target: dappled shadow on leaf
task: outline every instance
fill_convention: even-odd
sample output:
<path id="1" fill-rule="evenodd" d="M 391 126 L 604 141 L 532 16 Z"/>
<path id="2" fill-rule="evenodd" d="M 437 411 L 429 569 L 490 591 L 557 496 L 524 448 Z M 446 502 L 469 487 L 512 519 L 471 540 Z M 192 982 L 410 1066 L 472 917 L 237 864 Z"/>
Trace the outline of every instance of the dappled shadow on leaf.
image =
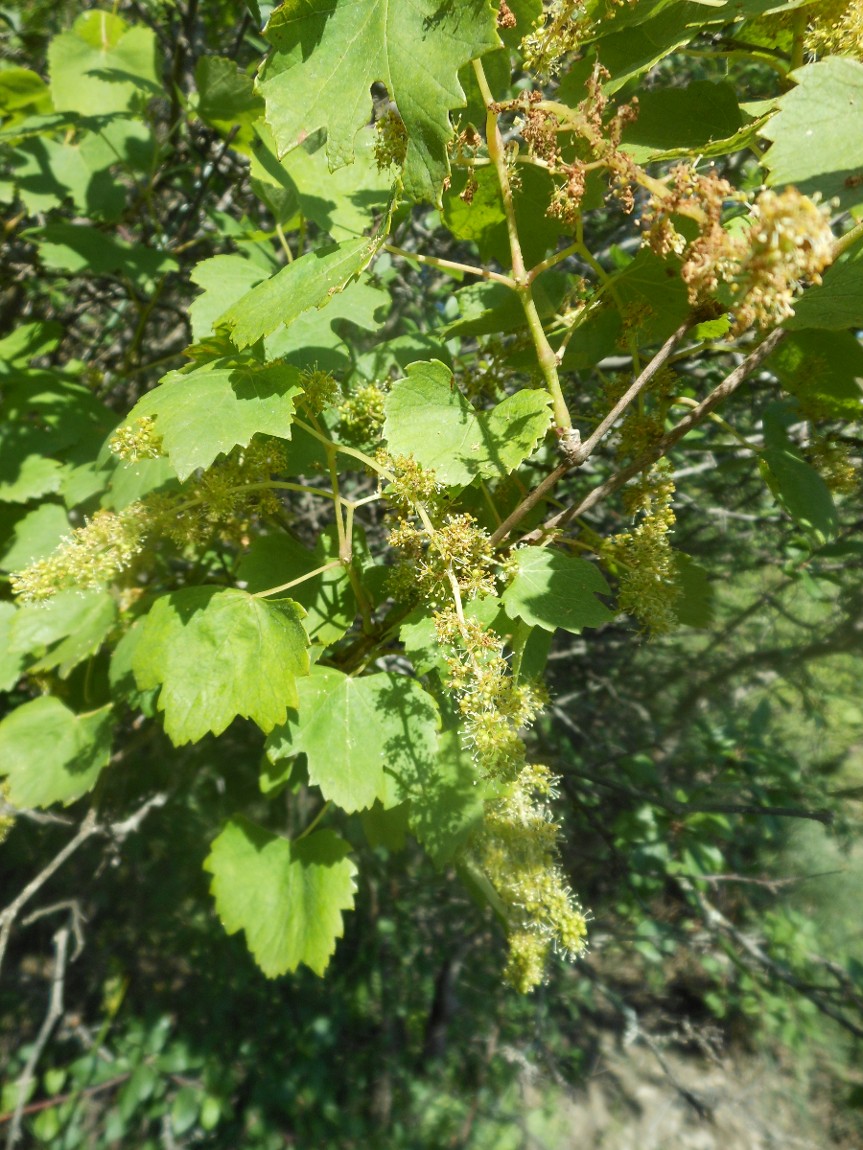
<path id="1" fill-rule="evenodd" d="M 463 844 L 482 815 L 485 789 L 481 784 L 470 755 L 460 745 L 458 733 L 454 731 L 445 732 L 440 740 L 437 754 L 429 753 L 427 741 L 419 744 L 411 735 L 412 727 L 421 721 L 428 721 L 429 707 L 421 697 L 401 691 L 395 685 L 379 696 L 379 710 L 389 716 L 398 715 L 402 728 L 401 733 L 388 739 L 385 747 L 388 758 L 401 764 L 397 776 L 392 772 L 400 799 L 410 801 L 409 827 L 438 866 L 445 865 Z"/>

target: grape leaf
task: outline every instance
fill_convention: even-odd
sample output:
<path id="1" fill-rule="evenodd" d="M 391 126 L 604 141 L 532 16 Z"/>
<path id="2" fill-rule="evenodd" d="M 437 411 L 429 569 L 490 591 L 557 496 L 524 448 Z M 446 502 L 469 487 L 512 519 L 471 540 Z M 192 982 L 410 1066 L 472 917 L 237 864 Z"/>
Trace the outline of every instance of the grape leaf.
<path id="1" fill-rule="evenodd" d="M 596 597 L 598 593 L 609 594 L 610 590 L 602 574 L 594 564 L 546 548 L 530 547 L 515 551 L 514 558 L 517 564 L 517 573 L 502 597 L 505 610 L 511 618 L 520 618 L 530 625 L 554 631 L 557 627 L 577 634 L 585 627 L 595 627 L 614 619 L 614 613 Z"/>
<path id="2" fill-rule="evenodd" d="M 109 763 L 112 727 L 111 704 L 87 714 L 76 715 L 54 696 L 42 696 L 21 705 L 0 723 L 0 772 L 8 777 L 10 803 L 21 808 L 46 807 L 56 802 L 69 804 L 93 788 L 100 771 Z"/>
<path id="3" fill-rule="evenodd" d="M 267 271 L 241 254 L 215 255 L 198 263 L 190 275 L 191 281 L 204 290 L 193 302 L 188 309 L 193 339 L 197 342 L 212 333 L 216 320 L 235 302 L 268 277 Z"/>
<path id="4" fill-rule="evenodd" d="M 284 782 L 291 767 L 280 760 L 304 751 L 307 757 L 309 781 L 319 786 L 324 797 L 350 812 L 370 807 L 376 799 L 386 807 L 400 803 L 398 779 L 430 769 L 436 757 L 439 717 L 433 700 L 414 679 L 388 672 L 355 678 L 331 668 L 314 667 L 309 677 L 298 684 L 297 714 L 271 733 L 267 741 L 267 756 L 276 768 L 267 772 L 261 786 L 268 791 Z"/>
<path id="5" fill-rule="evenodd" d="M 109 592 L 98 590 L 69 590 L 58 592 L 45 604 L 27 604 L 19 610 L 13 629 L 12 640 L 15 649 L 27 653 L 48 649 L 48 653 L 36 662 L 30 662 L 29 670 L 36 672 L 57 668 L 61 678 L 66 678 L 78 664 L 98 651 L 117 618 L 117 608 L 113 597 Z"/>
<path id="6" fill-rule="evenodd" d="M 830 489 L 818 472 L 801 457 L 798 447 L 788 436 L 787 427 L 800 416 L 796 406 L 790 403 L 774 402 L 766 408 L 763 420 L 765 447 L 759 457 L 760 469 L 771 490 L 790 516 L 801 526 L 814 531 L 819 536 L 826 539 L 834 536 L 838 523 L 837 512 Z"/>
<path id="7" fill-rule="evenodd" d="M 863 399 L 863 346 L 854 334 L 844 331 L 802 330 L 788 335 L 771 355 L 769 362 L 786 390 L 817 410 L 835 418 L 860 419 Z"/>
<path id="8" fill-rule="evenodd" d="M 274 835 L 239 815 L 230 820 L 213 843 L 203 868 L 213 875 L 211 889 L 219 916 L 228 935 L 244 930 L 249 949 L 265 976 L 273 978 L 295 970 L 303 963 L 322 976 L 335 949 L 335 940 L 343 935 L 342 911 L 354 908 L 356 866 L 348 858 L 349 844 L 331 830 L 317 831 L 296 842 Z"/>
<path id="9" fill-rule="evenodd" d="M 376 250 L 377 242 L 362 238 L 319 248 L 297 259 L 249 291 L 233 304 L 216 322 L 229 327 L 233 343 L 240 349 L 247 347 L 281 327 L 289 325 L 302 313 L 312 308 L 324 306 L 334 294 L 340 291 L 367 266 Z"/>
<path id="10" fill-rule="evenodd" d="M 309 674 L 308 639 L 300 622 L 304 612 L 293 600 L 264 601 L 237 589 L 219 590 L 213 587 L 186 588 L 158 599 L 146 617 L 133 658 L 133 669 L 139 690 L 161 687 L 157 705 L 165 714 L 165 729 L 176 746 L 197 741 L 209 731 L 219 735 L 237 715 L 250 718 L 266 732 L 285 719 L 288 707 L 298 702 L 296 677 Z"/>
<path id="11" fill-rule="evenodd" d="M 643 163 L 659 152 L 679 148 L 700 151 L 712 142 L 732 137 L 742 127 L 742 118 L 733 87 L 726 83 L 695 81 L 684 87 L 668 87 L 639 92 L 638 118 L 625 127 L 621 147 L 638 163 Z"/>
<path id="12" fill-rule="evenodd" d="M 321 127 L 327 129 L 327 152 L 331 169 L 353 162 L 355 136 L 368 123 L 371 113 L 370 86 L 382 82 L 404 121 L 409 141 L 404 174 L 405 190 L 412 199 L 439 201 L 441 186 L 450 169 L 446 147 L 453 133 L 449 117 L 450 110 L 466 104 L 457 71 L 465 64 L 500 46 L 494 10 L 488 0 L 468 0 L 441 4 L 439 0 L 367 0 L 359 7 L 354 0 L 286 0 L 272 15 L 264 33 L 277 50 L 265 66 L 259 85 L 267 104 L 266 118 L 282 155 Z"/>
<path id="13" fill-rule="evenodd" d="M 362 129 L 355 141 L 355 158 L 351 164 L 330 172 L 324 142 L 316 137 L 279 158 L 276 144 L 267 125 L 260 121 L 256 126 L 257 138 L 251 150 L 250 177 L 294 194 L 302 214 L 316 223 L 337 242 L 363 235 L 373 223 L 375 213 L 385 207 L 391 193 L 392 175 L 379 169 L 375 157 L 375 132 L 371 126 Z"/>
<path id="14" fill-rule="evenodd" d="M 452 372 L 439 360 L 409 364 L 406 378 L 395 382 L 387 398 L 384 433 L 390 450 L 395 455 L 412 455 L 422 467 L 434 470 L 441 483 L 452 486 L 465 486 L 478 476 L 490 477 L 511 472 L 531 454 L 549 427 L 551 416 L 548 395 L 545 391 L 525 389 L 505 399 L 491 413 L 477 412 L 454 385 Z"/>
<path id="15" fill-rule="evenodd" d="M 49 269 L 75 274 L 81 273 L 93 275 L 119 272 L 136 282 L 152 284 L 156 278 L 179 268 L 177 262 L 165 253 L 142 244 L 128 242 L 87 225 L 58 223 L 28 230 L 26 234 L 36 242 L 42 264 Z"/>
<path id="16" fill-rule="evenodd" d="M 145 416 L 152 417 L 172 466 L 180 479 L 185 480 L 196 468 L 208 468 L 219 454 L 228 452 L 237 445 L 247 446 L 256 433 L 290 439 L 294 411 L 293 400 L 301 392 L 298 370 L 283 364 L 260 365 L 253 363 L 239 365 L 218 360 L 189 372 L 173 371 L 164 377 L 159 387 L 145 395 L 133 408 L 126 421 L 128 426 Z"/>
<path id="17" fill-rule="evenodd" d="M 779 112 L 768 120 L 762 132 L 772 143 L 765 156 L 771 185 L 779 187 L 792 184 L 808 196 L 818 191 L 825 200 L 836 197 L 842 210 L 863 204 L 863 183 L 859 179 L 863 166 L 863 135 L 859 127 L 863 114 L 863 63 L 842 55 L 809 64 L 790 73 L 797 86 L 779 98 Z"/>
<path id="18" fill-rule="evenodd" d="M 79 15 L 71 30 L 52 37 L 48 49 L 51 94 L 57 111 L 75 111 L 89 116 L 128 110 L 137 96 L 159 96 L 164 94 L 156 68 L 156 39 L 152 30 L 143 25 L 129 27 L 122 18 L 113 13 L 96 10 Z"/>
<path id="19" fill-rule="evenodd" d="M 464 748 L 458 731 L 450 730 L 441 735 L 439 756 L 433 761 L 417 761 L 411 771 L 403 773 L 400 782 L 401 795 L 409 801 L 408 824 L 412 832 L 439 869 L 450 863 L 482 820 L 484 812 L 484 801 L 496 794 L 494 785 L 481 777 L 469 751 Z"/>
<path id="20" fill-rule="evenodd" d="M 863 308 L 863 244 L 858 243 L 847 256 L 827 269 L 821 285 L 809 288 L 794 305 L 795 314 L 786 321 L 786 327 L 793 329 L 814 328 L 834 331 L 859 327 Z"/>
<path id="21" fill-rule="evenodd" d="M 0 570 L 11 572 L 20 572 L 36 560 L 44 558 L 55 550 L 64 535 L 69 534 L 70 526 L 66 512 L 60 504 L 44 501 L 16 522 L 12 539 L 0 558 Z"/>

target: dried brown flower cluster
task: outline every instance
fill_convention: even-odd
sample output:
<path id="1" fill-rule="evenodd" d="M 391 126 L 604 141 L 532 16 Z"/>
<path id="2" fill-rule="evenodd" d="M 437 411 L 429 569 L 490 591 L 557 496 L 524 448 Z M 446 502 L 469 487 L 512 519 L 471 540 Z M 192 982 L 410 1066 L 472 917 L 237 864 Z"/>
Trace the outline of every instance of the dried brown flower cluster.
<path id="1" fill-rule="evenodd" d="M 820 284 L 822 271 L 833 261 L 834 241 L 827 209 L 792 186 L 779 193 L 769 189 L 760 192 L 746 217 L 737 217 L 730 226 L 722 226 L 723 207 L 730 201 L 742 202 L 743 197 L 712 170 L 701 175 L 688 165 L 679 165 L 671 171 L 671 187 L 664 192 L 656 188 L 642 217 L 645 242 L 662 257 L 673 253 L 682 257 L 681 275 L 688 287 L 690 302 L 697 307 L 715 296 L 721 284 L 727 284 L 736 318 L 735 334 L 755 325 L 764 328 L 775 326 L 793 313 L 793 301 L 805 282 Z M 674 223 L 674 216 L 692 219 L 700 226 L 696 238 L 688 242 Z"/>

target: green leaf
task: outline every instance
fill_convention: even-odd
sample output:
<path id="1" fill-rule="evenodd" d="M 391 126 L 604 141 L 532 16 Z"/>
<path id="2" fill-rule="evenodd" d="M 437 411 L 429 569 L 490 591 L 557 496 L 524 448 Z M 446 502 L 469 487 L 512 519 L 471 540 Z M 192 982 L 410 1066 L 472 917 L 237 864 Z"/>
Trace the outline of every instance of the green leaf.
<path id="1" fill-rule="evenodd" d="M 743 124 L 734 89 L 730 84 L 696 81 L 686 86 L 649 89 L 639 93 L 637 120 L 625 126 L 621 148 L 630 154 L 637 163 L 644 163 L 655 155 L 669 150 L 684 149 L 700 152 L 712 142 L 732 137 Z"/>
<path id="2" fill-rule="evenodd" d="M 691 310 L 685 285 L 679 273 L 679 266 L 676 261 L 663 261 L 650 250 L 642 249 L 610 283 L 615 299 L 620 301 L 623 319 L 627 325 L 628 331 L 643 346 L 663 340 L 676 329 Z"/>
<path id="3" fill-rule="evenodd" d="M 41 262 L 45 268 L 69 273 L 95 275 L 119 273 L 149 285 L 159 277 L 179 268 L 177 262 L 167 254 L 141 244 L 130 243 L 86 225 L 74 224 L 50 224 L 41 228 L 28 230 L 26 235 L 37 244 Z"/>
<path id="4" fill-rule="evenodd" d="M 218 319 L 217 324 L 225 324 L 230 329 L 232 341 L 241 350 L 283 326 L 288 326 L 305 311 L 324 306 L 335 293 L 339 292 L 368 265 L 376 249 L 375 241 L 359 239 L 319 248 L 293 261 L 271 277 L 250 290 L 235 303 Z"/>
<path id="5" fill-rule="evenodd" d="M 101 443 L 116 424 L 116 416 L 84 387 L 52 372 L 30 369 L 15 369 L 10 376 L 3 376 L 0 388 L 0 502 L 23 502 L 59 490 L 67 472 L 62 461 L 72 447 L 95 455 Z"/>
<path id="6" fill-rule="evenodd" d="M 357 333 L 345 328 L 345 323 L 371 331 L 377 330 L 384 321 L 391 306 L 391 298 L 388 292 L 372 284 L 369 273 L 362 273 L 360 278 L 351 282 L 328 302 L 326 308 L 306 311 L 289 326 L 278 330 L 264 341 L 266 359 L 280 358 L 299 367 L 307 367 L 310 363 L 322 370 L 344 372 L 352 366 L 358 344 Z"/>
<path id="7" fill-rule="evenodd" d="M 817 330 L 802 330 L 787 336 L 770 357 L 769 363 L 788 392 L 803 401 L 806 410 L 825 417 L 859 419 L 863 400 L 863 346 L 851 332 L 828 332 Z"/>
<path id="8" fill-rule="evenodd" d="M 376 136 L 373 127 L 362 128 L 355 141 L 355 155 L 352 164 L 330 171 L 324 141 L 316 138 L 278 158 L 275 140 L 266 124 L 260 123 L 255 126 L 258 137 L 251 150 L 251 177 L 272 186 L 292 192 L 300 211 L 338 242 L 361 236 L 371 228 L 376 216 L 388 202 L 392 187 L 392 176 L 379 170 L 375 157 Z"/>
<path id="9" fill-rule="evenodd" d="M 159 598 L 146 616 L 132 661 L 136 681 L 141 691 L 161 686 L 157 707 L 165 713 L 165 729 L 176 746 L 200 740 L 208 731 L 220 735 L 236 716 L 249 717 L 266 732 L 285 719 L 288 706 L 297 706 L 297 677 L 309 674 L 308 640 L 301 624 L 302 608 L 288 598 L 274 603 L 258 599 L 238 589 L 187 588 Z"/>
<path id="10" fill-rule="evenodd" d="M 526 318 L 520 299 L 513 291 L 504 285 L 492 282 L 482 282 L 466 286 L 454 293 L 462 318 L 449 322 L 437 334 L 447 339 L 456 336 L 468 336 L 516 331 L 526 327 Z M 546 274 L 536 281 L 533 288 L 533 297 L 541 319 L 555 315 L 569 285 L 567 277 Z"/>
<path id="11" fill-rule="evenodd" d="M 0 772 L 8 777 L 10 803 L 21 808 L 46 807 L 56 802 L 67 804 L 87 793 L 94 785 L 100 772 L 109 762 L 112 726 L 110 705 L 88 714 L 76 715 L 53 696 L 42 696 L 20 706 L 0 723 Z"/>
<path id="12" fill-rule="evenodd" d="M 760 458 L 768 473 L 766 477 L 779 501 L 793 519 L 803 527 L 813 529 L 822 537 L 829 538 L 835 534 L 838 520 L 836 510 L 830 490 L 819 474 L 793 451 L 774 448 L 766 448 Z"/>
<path id="13" fill-rule="evenodd" d="M 681 593 L 674 605 L 674 612 L 679 625 L 697 628 L 704 628 L 710 626 L 714 619 L 714 594 L 707 570 L 682 552 L 675 552 L 674 556 L 676 568 L 677 582 Z"/>
<path id="14" fill-rule="evenodd" d="M 353 162 L 355 138 L 371 117 L 371 84 L 382 82 L 403 119 L 409 140 L 404 179 L 406 193 L 414 199 L 439 201 L 440 188 L 449 171 L 447 145 L 453 134 L 449 113 L 466 102 L 458 76 L 460 67 L 499 46 L 493 7 L 487 0 L 467 0 L 445 5 L 436 0 L 413 0 L 409 3 L 392 3 L 388 0 L 366 0 L 360 11 L 352 0 L 287 0 L 272 15 L 264 33 L 277 50 L 265 67 L 260 85 L 267 107 L 266 117 L 282 155 L 321 127 L 327 129 L 327 155 L 332 169 Z"/>
<path id="15" fill-rule="evenodd" d="M 190 277 L 193 283 L 203 289 L 203 293 L 192 302 L 188 309 L 193 339 L 197 342 L 211 334 L 218 318 L 234 303 L 267 278 L 267 272 L 245 256 L 238 254 L 218 255 L 202 261 L 195 266 Z"/>
<path id="16" fill-rule="evenodd" d="M 0 340 L 0 361 L 20 367 L 26 366 L 36 356 L 45 355 L 55 350 L 64 334 L 62 326 L 54 321 L 45 321 L 18 325 L 14 331 Z"/>
<path id="17" fill-rule="evenodd" d="M 113 597 L 106 591 L 93 590 L 83 591 L 69 590 L 56 593 L 47 603 L 27 604 L 20 608 L 13 627 L 12 640 L 15 650 L 37 654 L 47 648 L 47 653 L 37 660 L 28 662 L 28 671 L 35 672 L 57 669 L 60 677 L 65 679 L 77 665 L 98 651 L 116 621 L 117 609 Z"/>
<path id="18" fill-rule="evenodd" d="M 342 911 L 354 908 L 356 866 L 348 859 L 349 844 L 330 830 L 317 831 L 296 842 L 273 835 L 240 816 L 230 820 L 215 841 L 203 867 L 213 875 L 211 887 L 218 913 L 228 935 L 244 929 L 249 949 L 264 974 L 272 978 L 295 970 L 303 963 L 322 976 L 335 949 L 335 941 L 343 935 Z"/>
<path id="19" fill-rule="evenodd" d="M 508 231 L 499 182 L 493 167 L 480 167 L 475 172 L 476 188 L 469 203 L 461 198 L 468 178 L 463 170 L 454 173 L 451 186 L 443 196 L 444 222 L 456 238 L 475 242 L 483 262 L 496 260 L 505 268 L 510 266 L 511 260 Z M 529 267 L 539 262 L 554 246 L 563 228 L 561 222 L 546 214 L 554 186 L 549 173 L 537 168 L 519 166 L 519 185 L 513 192 L 515 215 L 525 261 Z"/>
<path id="20" fill-rule="evenodd" d="M 551 631 L 560 628 L 577 634 L 585 627 L 596 627 L 615 619 L 615 614 L 597 598 L 597 594 L 610 594 L 610 589 L 598 568 L 593 564 L 548 548 L 528 547 L 516 551 L 513 556 L 517 564 L 517 573 L 501 598 L 509 617 L 522 619 L 531 626 L 538 626 Z"/>
<path id="21" fill-rule="evenodd" d="M 485 800 L 496 794 L 494 786 L 480 776 L 470 753 L 462 744 L 460 734 L 456 729 L 441 734 L 439 756 L 431 762 L 417 760 L 414 770 L 403 774 L 400 782 L 403 796 L 409 800 L 409 827 L 439 869 L 453 861 L 482 820 Z"/>
<path id="22" fill-rule="evenodd" d="M 822 478 L 800 455 L 798 448 L 788 437 L 786 426 L 798 415 L 792 404 L 774 403 L 764 413 L 765 447 L 759 458 L 762 472 L 772 491 L 789 515 L 801 526 L 815 531 L 818 537 L 828 539 L 834 535 L 838 524 L 838 516 L 831 492 Z"/>
<path id="23" fill-rule="evenodd" d="M 842 210 L 863 204 L 863 183 L 859 178 L 863 164 L 863 133 L 858 129 L 863 116 L 863 63 L 845 56 L 836 56 L 804 66 L 790 73 L 797 85 L 778 99 L 779 112 L 767 122 L 762 132 L 772 143 L 764 158 L 771 185 L 781 187 L 790 183 L 809 196 L 818 191 L 825 200 L 836 197 Z"/>
<path id="24" fill-rule="evenodd" d="M 23 653 L 14 649 L 12 643 L 13 628 L 18 609 L 14 604 L 7 601 L 0 601 L 0 692 L 9 691 L 14 687 L 21 675 L 24 664 Z"/>
<path id="25" fill-rule="evenodd" d="M 271 733 L 267 741 L 267 756 L 277 769 L 268 771 L 261 785 L 266 791 L 282 784 L 290 770 L 287 763 L 278 770 L 280 761 L 303 751 L 307 758 L 309 782 L 319 786 L 324 797 L 350 812 L 370 807 L 377 799 L 387 808 L 401 801 L 399 780 L 429 769 L 436 756 L 439 719 L 435 702 L 414 679 L 388 672 L 355 678 L 334 669 L 315 667 L 308 678 L 298 684 L 297 716 L 289 716 L 287 723 Z"/>
<path id="26" fill-rule="evenodd" d="M 412 455 L 421 466 L 435 471 L 439 481 L 449 486 L 465 486 L 478 476 L 488 477 L 509 473 L 534 451 L 550 425 L 552 416 L 546 391 L 525 389 L 505 399 L 491 413 L 477 412 L 454 385 L 452 373 L 442 362 L 434 361 L 409 364 L 406 379 L 396 381 L 387 397 L 384 433 L 390 450 L 395 455 Z"/>
<path id="27" fill-rule="evenodd" d="M 152 30 L 143 26 L 129 27 L 123 19 L 111 12 L 94 10 L 81 15 L 75 22 L 71 31 L 54 36 L 49 43 L 48 54 L 51 94 L 57 111 L 72 111 L 90 116 L 129 110 L 137 100 L 163 94 L 156 65 L 156 40 Z"/>
<path id="28" fill-rule="evenodd" d="M 290 439 L 295 397 L 301 392 L 298 370 L 280 363 L 261 366 L 253 362 L 245 364 L 217 361 L 189 372 L 175 371 L 164 377 L 159 387 L 145 395 L 133 408 L 126 421 L 130 425 L 144 416 L 152 417 L 172 466 L 180 479 L 185 480 L 198 468 L 208 468 L 220 454 L 227 454 L 236 446 L 247 446 L 256 433 Z"/>
<path id="29" fill-rule="evenodd" d="M 794 305 L 795 314 L 787 320 L 785 326 L 790 329 L 815 328 L 834 331 L 860 327 L 860 318 L 863 313 L 863 244 L 857 244 L 847 256 L 826 270 L 821 285 L 809 288 Z"/>
<path id="30" fill-rule="evenodd" d="M 252 139 L 252 123 L 264 113 L 263 101 L 254 90 L 253 80 L 233 60 L 219 56 L 200 56 L 195 67 L 195 83 L 198 93 L 197 111 L 203 120 L 226 133 L 235 125 L 240 125 L 239 139 Z M 234 137 L 235 146 L 238 138 Z"/>
<path id="31" fill-rule="evenodd" d="M 59 503 L 44 502 L 18 520 L 9 546 L 2 554 L 0 561 L 0 570 L 18 573 L 37 560 L 44 558 L 54 551 L 64 535 L 69 534 L 70 526 L 66 511 Z"/>

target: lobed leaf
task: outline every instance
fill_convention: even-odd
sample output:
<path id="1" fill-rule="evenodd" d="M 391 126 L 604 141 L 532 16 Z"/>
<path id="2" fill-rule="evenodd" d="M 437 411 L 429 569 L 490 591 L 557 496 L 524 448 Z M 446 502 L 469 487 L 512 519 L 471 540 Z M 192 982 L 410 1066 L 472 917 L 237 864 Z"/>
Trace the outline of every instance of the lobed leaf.
<path id="1" fill-rule="evenodd" d="M 273 602 L 257 599 L 242 590 L 201 587 L 183 589 L 158 599 L 146 617 L 131 662 L 139 690 L 161 687 L 157 705 L 165 715 L 165 729 L 176 746 L 198 741 L 207 733 L 221 734 L 237 716 L 250 718 L 266 732 L 285 720 L 288 707 L 298 703 L 297 678 L 309 674 L 308 639 L 300 622 L 304 611 L 290 599 Z"/>
<path id="2" fill-rule="evenodd" d="M 464 0 L 444 5 L 437 0 L 366 0 L 358 5 L 355 0 L 286 0 L 271 16 L 264 33 L 277 50 L 265 65 L 259 85 L 267 106 L 266 118 L 282 155 L 322 127 L 327 130 L 327 154 L 331 170 L 353 162 L 356 136 L 371 118 L 371 85 L 382 82 L 404 121 L 409 139 L 404 175 L 404 189 L 411 198 L 439 202 L 441 186 L 450 169 L 446 147 L 453 134 L 448 113 L 466 102 L 457 72 L 464 65 L 499 46 L 494 9 L 488 0 Z"/>
<path id="3" fill-rule="evenodd" d="M 348 859 L 349 844 L 332 831 L 322 829 L 294 842 L 270 833 L 239 815 L 228 822 L 213 843 L 203 868 L 213 876 L 211 887 L 220 919 L 229 935 L 244 930 L 249 950 L 267 978 L 295 971 L 302 962 L 321 977 L 335 949 L 335 941 L 343 935 L 342 911 L 354 908 L 356 866 Z"/>
<path id="4" fill-rule="evenodd" d="M 449 486 L 466 486 L 476 478 L 507 474 L 520 465 L 536 448 L 551 423 L 549 397 L 545 391 L 525 389 L 507 398 L 489 413 L 477 412 L 454 385 L 452 372 L 439 360 L 409 364 L 406 378 L 395 382 L 387 398 L 384 434 L 393 455 L 412 456 L 424 468 L 433 469 L 441 482 Z"/>
<path id="5" fill-rule="evenodd" d="M 279 363 L 262 366 L 253 362 L 242 364 L 217 361 L 187 372 L 175 371 L 164 377 L 159 387 L 145 395 L 130 412 L 125 423 L 132 424 L 144 416 L 152 417 L 172 466 L 180 479 L 185 480 L 198 468 L 207 469 L 220 454 L 226 454 L 236 446 L 247 446 L 256 433 L 290 439 L 294 410 L 294 399 L 301 391 L 298 369 Z"/>
<path id="6" fill-rule="evenodd" d="M 20 808 L 46 807 L 57 802 L 69 804 L 92 789 L 101 771 L 109 763 L 112 729 L 110 704 L 90 713 L 76 715 L 54 696 L 42 696 L 21 705 L 0 722 L 0 772 L 8 777 L 8 801 Z"/>
<path id="7" fill-rule="evenodd" d="M 307 679 L 299 683 L 296 714 L 268 737 L 266 754 L 275 769 L 267 771 L 261 783 L 264 790 L 274 789 L 287 779 L 291 766 L 281 761 L 300 752 L 306 753 L 309 782 L 319 786 L 324 797 L 350 812 L 370 807 L 377 800 L 386 808 L 402 802 L 401 779 L 429 770 L 436 759 L 439 718 L 435 702 L 414 679 L 388 672 L 355 678 L 331 668 L 315 667 Z"/>
<path id="8" fill-rule="evenodd" d="M 585 560 L 568 556 L 558 551 L 545 548 L 529 547 L 515 551 L 514 556 L 518 571 L 502 597 L 504 607 L 510 618 L 519 618 L 528 624 L 552 631 L 559 628 L 578 634 L 584 627 L 596 627 L 615 619 L 615 614 L 597 598 L 597 594 L 610 594 L 610 589 L 598 568 Z"/>

